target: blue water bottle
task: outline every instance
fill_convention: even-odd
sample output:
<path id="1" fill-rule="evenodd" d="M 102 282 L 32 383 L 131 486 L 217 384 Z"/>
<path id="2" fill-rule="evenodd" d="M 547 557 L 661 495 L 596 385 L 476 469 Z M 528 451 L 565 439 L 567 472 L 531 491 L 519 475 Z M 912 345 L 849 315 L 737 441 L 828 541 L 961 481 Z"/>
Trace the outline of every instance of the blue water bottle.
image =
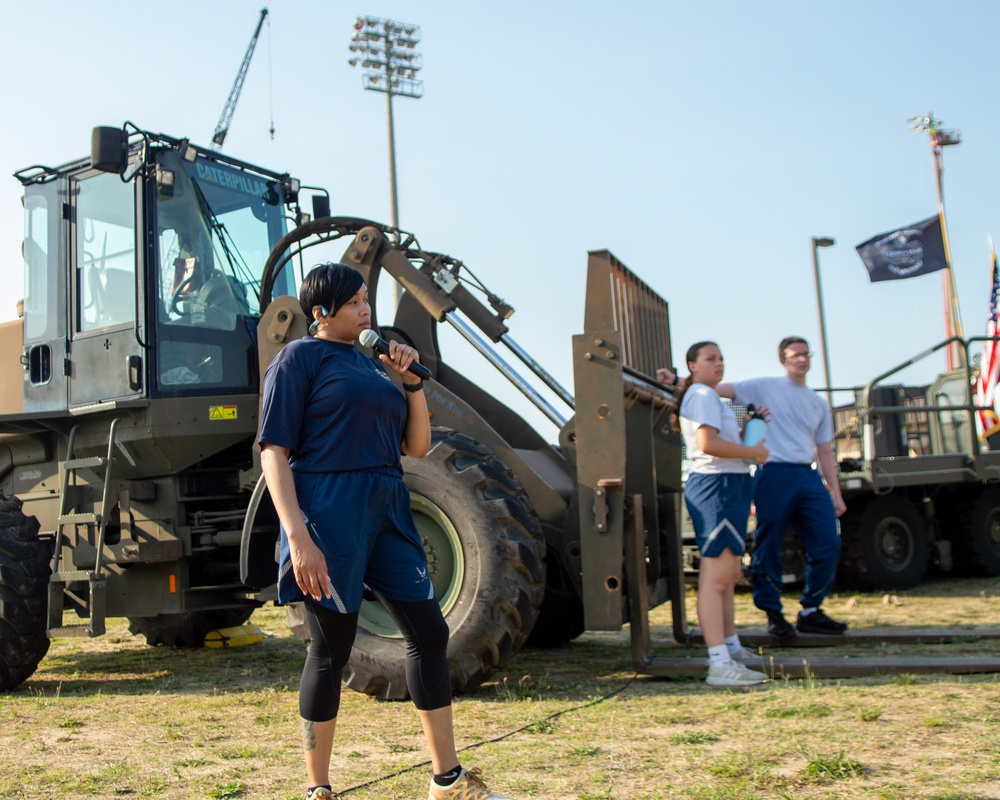
<path id="1" fill-rule="evenodd" d="M 766 438 L 766 420 L 758 413 L 756 408 L 752 403 L 747 406 L 748 417 L 744 427 L 743 436 L 743 443 L 747 446 L 753 446 L 759 443 Z M 751 458 L 745 458 L 744 461 L 751 465 L 759 463 Z"/>

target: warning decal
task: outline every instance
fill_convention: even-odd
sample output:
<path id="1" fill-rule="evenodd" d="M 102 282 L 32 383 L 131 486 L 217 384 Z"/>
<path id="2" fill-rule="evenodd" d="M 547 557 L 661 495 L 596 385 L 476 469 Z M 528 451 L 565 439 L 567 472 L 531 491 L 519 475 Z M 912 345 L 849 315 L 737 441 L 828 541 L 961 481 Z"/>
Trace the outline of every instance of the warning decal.
<path id="1" fill-rule="evenodd" d="M 229 405 L 225 406 L 210 406 L 209 413 L 210 420 L 226 420 L 237 419 L 237 406 L 233 405 Z"/>

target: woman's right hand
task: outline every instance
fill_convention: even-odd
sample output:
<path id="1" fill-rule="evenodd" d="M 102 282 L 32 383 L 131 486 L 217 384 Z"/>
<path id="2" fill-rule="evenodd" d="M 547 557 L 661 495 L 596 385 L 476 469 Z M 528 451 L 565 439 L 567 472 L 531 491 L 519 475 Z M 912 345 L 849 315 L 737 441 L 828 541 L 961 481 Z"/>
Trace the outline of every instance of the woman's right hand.
<path id="1" fill-rule="evenodd" d="M 320 601 L 325 597 L 332 597 L 332 587 L 325 559 L 321 551 L 306 532 L 300 541 L 294 541 L 289 537 L 290 557 L 296 582 L 303 593 L 307 596 Z"/>
<path id="2" fill-rule="evenodd" d="M 754 445 L 749 447 L 750 452 L 748 457 L 751 458 L 760 464 L 764 464 L 769 456 L 769 451 L 765 446 L 766 438 Z"/>
<path id="3" fill-rule="evenodd" d="M 272 500 L 288 539 L 291 563 L 297 585 L 306 596 L 321 600 L 325 597 L 332 597 L 332 588 L 324 556 L 310 535 L 296 497 L 293 477 L 290 466 L 290 449 L 282 446 L 266 443 L 261 447 L 261 465 Z"/>

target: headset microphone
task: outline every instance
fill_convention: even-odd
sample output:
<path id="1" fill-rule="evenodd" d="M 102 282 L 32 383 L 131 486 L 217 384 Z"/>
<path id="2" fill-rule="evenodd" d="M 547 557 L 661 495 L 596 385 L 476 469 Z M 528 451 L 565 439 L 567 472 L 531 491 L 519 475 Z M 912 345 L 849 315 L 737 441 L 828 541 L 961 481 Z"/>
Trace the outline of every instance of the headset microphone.
<path id="1" fill-rule="evenodd" d="M 366 329 L 360 334 L 359 339 L 361 344 L 383 354 L 389 355 L 389 344 L 383 339 L 372 329 Z M 432 372 L 425 366 L 416 361 L 412 361 L 406 370 L 424 380 L 432 378 Z"/>

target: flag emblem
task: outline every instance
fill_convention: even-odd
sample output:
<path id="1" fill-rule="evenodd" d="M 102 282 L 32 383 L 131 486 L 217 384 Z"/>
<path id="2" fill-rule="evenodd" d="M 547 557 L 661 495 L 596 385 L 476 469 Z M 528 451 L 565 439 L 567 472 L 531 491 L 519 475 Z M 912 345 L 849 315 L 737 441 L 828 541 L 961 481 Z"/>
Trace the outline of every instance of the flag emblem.
<path id="1" fill-rule="evenodd" d="M 930 218 L 894 231 L 880 234 L 855 247 L 869 274 L 871 282 L 908 278 L 940 270 L 947 266 L 939 215 Z"/>

